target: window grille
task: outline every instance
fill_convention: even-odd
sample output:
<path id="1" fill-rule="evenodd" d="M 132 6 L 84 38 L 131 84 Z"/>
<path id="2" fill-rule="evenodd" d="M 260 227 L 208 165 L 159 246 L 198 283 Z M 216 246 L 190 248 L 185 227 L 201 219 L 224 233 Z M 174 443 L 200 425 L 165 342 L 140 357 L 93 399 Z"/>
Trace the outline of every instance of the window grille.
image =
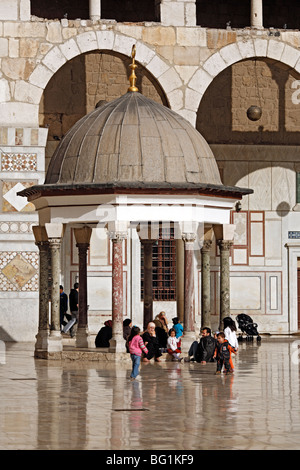
<path id="1" fill-rule="evenodd" d="M 164 226 L 159 229 L 159 237 L 156 243 L 153 244 L 152 253 L 152 266 L 153 300 L 158 301 L 171 301 L 176 300 L 176 240 L 174 237 L 174 228 L 172 227 L 165 228 Z M 141 300 L 144 300 L 144 253 L 143 246 L 141 243 Z"/>

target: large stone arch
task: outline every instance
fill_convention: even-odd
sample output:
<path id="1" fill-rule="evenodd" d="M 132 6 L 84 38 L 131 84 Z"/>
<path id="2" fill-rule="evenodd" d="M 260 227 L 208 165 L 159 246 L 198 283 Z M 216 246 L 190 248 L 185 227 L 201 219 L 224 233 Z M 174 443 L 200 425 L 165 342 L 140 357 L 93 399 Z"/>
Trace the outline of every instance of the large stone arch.
<path id="1" fill-rule="evenodd" d="M 69 39 L 63 43 L 52 48 L 35 68 L 30 76 L 28 81 L 25 85 L 27 92 L 28 99 L 35 105 L 39 104 L 43 92 L 49 81 L 56 72 L 68 61 L 79 55 L 96 50 L 116 52 L 130 57 L 133 44 L 136 44 L 136 61 L 143 65 L 153 76 L 161 87 L 166 96 L 171 108 L 178 111 L 183 107 L 183 102 L 182 91 L 178 89 L 182 86 L 182 81 L 175 69 L 165 60 L 160 58 L 155 51 L 140 41 L 136 41 L 132 38 L 113 31 L 88 31 Z"/>
<path id="2" fill-rule="evenodd" d="M 194 74 L 190 80 L 185 91 L 185 107 L 190 116 L 190 120 L 194 126 L 196 122 L 196 114 L 202 99 L 207 89 L 216 76 L 228 67 L 236 63 L 245 59 L 256 58 L 267 58 L 275 60 L 291 68 L 300 73 L 300 51 L 289 44 L 270 39 L 250 39 L 246 41 L 240 41 L 225 46 L 208 58 L 203 64 Z"/>
<path id="3" fill-rule="evenodd" d="M 54 151 L 62 138 L 78 120 L 93 110 L 95 106 L 119 98 L 127 92 L 129 84 L 131 57 L 114 51 L 93 50 L 88 52 L 80 54 L 69 60 L 57 70 L 46 85 L 39 105 L 39 126 L 48 129 L 48 133 L 46 149 L 46 169 Z M 168 107 L 170 106 L 162 89 L 153 75 L 149 73 L 145 67 L 139 64 L 136 85 L 142 95 Z"/>
<path id="4" fill-rule="evenodd" d="M 255 193 L 242 203 L 242 210 L 273 211 L 278 219 L 286 217 L 296 205 L 296 172 L 299 172 L 299 129 L 298 125 L 300 108 L 284 107 L 293 93 L 292 81 L 299 80 L 300 58 L 299 51 L 286 44 L 280 44 L 274 40 L 271 48 L 268 40 L 261 40 L 259 44 L 251 41 L 252 47 L 244 48 L 242 53 L 236 44 L 224 48 L 227 52 L 220 56 L 218 71 L 207 66 L 204 72 L 211 78 L 199 100 L 199 106 L 195 113 L 198 117 L 196 127 L 210 145 L 217 161 L 224 184 L 251 187 Z M 226 91 L 225 80 L 234 76 L 230 69 L 237 68 L 240 72 L 236 77 L 247 77 L 246 71 L 241 73 L 242 66 L 251 68 L 251 62 L 256 64 L 256 59 L 270 71 L 270 76 L 262 75 L 267 84 L 260 89 L 273 93 L 268 99 L 272 101 L 269 112 L 273 111 L 272 120 L 267 121 L 268 106 L 264 101 L 264 91 L 261 92 L 263 115 L 262 119 L 254 123 L 248 120 L 246 114 L 247 106 L 241 105 L 240 114 L 234 114 L 234 100 L 240 104 L 252 99 L 250 82 L 242 96 L 242 85 L 232 80 Z M 240 91 L 234 96 L 225 92 L 234 89 Z M 208 127 L 207 123 L 212 123 L 210 132 L 206 132 Z M 278 86 L 278 95 L 274 94 L 274 89 Z M 228 130 L 227 134 L 222 130 L 222 126 Z M 224 57 L 228 57 L 226 68 Z M 270 85 L 270 81 L 274 81 L 274 88 Z M 261 104 L 256 102 L 247 104 Z M 223 113 L 224 108 L 228 114 Z M 232 120 L 227 119 L 229 115 Z"/>

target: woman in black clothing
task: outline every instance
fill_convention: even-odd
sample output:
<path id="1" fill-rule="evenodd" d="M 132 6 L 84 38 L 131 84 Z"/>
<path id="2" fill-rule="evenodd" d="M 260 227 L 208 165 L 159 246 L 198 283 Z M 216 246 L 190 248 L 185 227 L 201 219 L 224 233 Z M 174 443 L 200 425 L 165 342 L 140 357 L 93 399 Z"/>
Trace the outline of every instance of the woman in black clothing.
<path id="1" fill-rule="evenodd" d="M 155 331 L 155 324 L 152 322 L 150 322 L 147 327 L 147 329 L 143 334 L 142 336 L 144 343 L 148 350 L 148 354 L 144 355 L 143 360 L 143 362 L 148 362 L 154 357 L 155 357 L 155 361 L 160 362 L 160 356 L 162 355 L 160 349 L 160 345 L 157 337 Z"/>
<path id="2" fill-rule="evenodd" d="M 98 347 L 109 347 L 110 345 L 109 341 L 112 337 L 112 322 L 113 321 L 109 320 L 104 323 L 105 326 L 101 328 L 96 337 L 95 342 L 95 346 Z"/>

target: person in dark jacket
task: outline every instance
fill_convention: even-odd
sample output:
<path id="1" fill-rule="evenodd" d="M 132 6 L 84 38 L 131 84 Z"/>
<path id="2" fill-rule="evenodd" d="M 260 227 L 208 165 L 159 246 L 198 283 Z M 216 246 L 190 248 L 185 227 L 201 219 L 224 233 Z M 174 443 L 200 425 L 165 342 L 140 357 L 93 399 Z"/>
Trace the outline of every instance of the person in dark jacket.
<path id="1" fill-rule="evenodd" d="M 215 351 L 216 343 L 216 339 L 211 336 L 211 329 L 207 327 L 203 327 L 200 332 L 201 336 L 200 342 L 194 341 L 191 345 L 188 353 L 188 357 L 184 358 L 184 362 L 200 362 L 204 364 L 207 362 L 214 362 L 213 356 Z"/>
<path id="2" fill-rule="evenodd" d="M 65 316 L 68 321 L 71 319 L 71 316 L 67 314 L 68 310 L 68 297 L 66 293 L 65 294 L 64 289 L 62 285 L 60 285 L 60 324 L 62 329 L 66 324 L 67 322 L 64 320 Z"/>
<path id="3" fill-rule="evenodd" d="M 64 328 L 62 332 L 66 333 L 70 330 L 70 336 L 74 338 L 77 323 L 78 321 L 78 301 L 79 303 L 78 296 L 79 284 L 74 282 L 74 286 L 71 290 L 69 296 L 69 302 L 71 314 L 71 319 Z"/>
<path id="4" fill-rule="evenodd" d="M 109 347 L 110 345 L 109 341 L 112 337 L 112 322 L 113 321 L 109 320 L 104 323 L 104 327 L 101 328 L 96 337 L 95 342 L 95 346 L 98 347 Z"/>
<path id="5" fill-rule="evenodd" d="M 211 336 L 211 329 L 207 327 L 203 327 L 201 331 L 202 333 L 202 337 L 199 343 L 197 348 L 195 357 L 196 361 L 201 363 L 204 364 L 208 362 L 214 362 L 214 358 L 213 357 L 215 352 L 216 344 L 216 339 Z"/>

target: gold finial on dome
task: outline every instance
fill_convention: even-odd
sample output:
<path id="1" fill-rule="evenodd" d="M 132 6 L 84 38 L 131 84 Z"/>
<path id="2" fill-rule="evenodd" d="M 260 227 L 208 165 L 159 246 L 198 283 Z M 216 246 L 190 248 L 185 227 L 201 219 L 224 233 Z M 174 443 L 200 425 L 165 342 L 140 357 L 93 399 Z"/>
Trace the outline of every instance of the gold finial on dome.
<path id="1" fill-rule="evenodd" d="M 137 92 L 138 90 L 139 89 L 135 86 L 137 77 L 136 78 L 135 72 L 135 68 L 136 70 L 137 66 L 135 63 L 136 47 L 134 44 L 132 47 L 131 58 L 132 56 L 132 62 L 130 66 L 131 70 L 132 70 L 131 74 L 129 78 L 130 86 L 128 89 L 128 91 Z"/>

